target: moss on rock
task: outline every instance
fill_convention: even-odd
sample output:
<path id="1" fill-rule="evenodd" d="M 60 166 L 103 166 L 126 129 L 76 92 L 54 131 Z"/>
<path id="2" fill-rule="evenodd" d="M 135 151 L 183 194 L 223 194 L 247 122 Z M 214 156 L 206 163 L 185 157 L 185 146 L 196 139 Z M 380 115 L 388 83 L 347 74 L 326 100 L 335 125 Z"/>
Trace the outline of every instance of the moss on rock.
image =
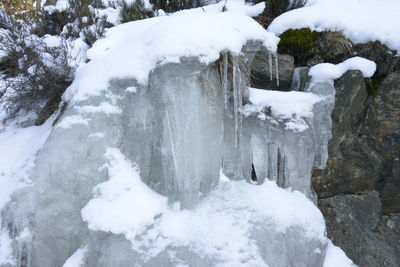
<path id="1" fill-rule="evenodd" d="M 304 64 L 307 60 L 315 54 L 316 50 L 316 44 L 320 34 L 319 32 L 313 31 L 308 28 L 303 28 L 301 29 L 290 29 L 286 31 L 280 35 L 281 40 L 278 46 L 278 52 L 282 54 L 289 54 L 295 57 L 296 62 L 300 64 Z"/>

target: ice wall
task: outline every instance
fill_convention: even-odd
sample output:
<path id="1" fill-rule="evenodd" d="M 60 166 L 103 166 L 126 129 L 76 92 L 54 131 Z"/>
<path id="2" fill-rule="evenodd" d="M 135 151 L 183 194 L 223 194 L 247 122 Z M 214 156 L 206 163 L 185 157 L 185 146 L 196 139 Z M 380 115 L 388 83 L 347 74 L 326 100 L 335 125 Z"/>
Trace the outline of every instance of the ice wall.
<path id="1" fill-rule="evenodd" d="M 37 156 L 34 166 L 30 172 L 31 185 L 17 192 L 3 213 L 2 227 L 8 229 L 11 234 L 18 267 L 49 267 L 60 266 L 79 249 L 88 245 L 85 266 L 132 266 L 133 262 L 141 266 L 173 266 L 181 262 L 193 266 L 224 264 L 228 259 L 225 253 L 241 253 L 250 244 L 250 252 L 232 262 L 233 266 L 268 266 L 322 266 L 326 245 L 322 228 L 317 236 L 303 237 L 309 225 L 290 224 L 283 230 L 278 228 L 273 215 L 252 206 L 256 202 L 245 202 L 244 206 L 234 199 L 250 199 L 253 186 L 242 192 L 240 188 L 249 186 L 235 182 L 235 186 L 226 188 L 219 186 L 220 168 L 232 180 L 244 179 L 259 184 L 267 184 L 266 180 L 274 181 L 278 186 L 298 190 L 311 197 L 310 176 L 312 167 L 323 167 L 327 158 L 326 146 L 330 136 L 330 114 L 333 103 L 334 88 L 329 84 L 317 84 L 307 90 L 322 98 L 314 107 L 312 116 L 305 118 L 292 117 L 283 119 L 270 112 L 270 107 L 244 112 L 244 105 L 250 104 L 248 84 L 252 54 L 245 51 L 240 57 L 224 51 L 217 63 L 202 64 L 195 58 L 181 58 L 180 62 L 160 65 L 150 73 L 148 84 L 140 85 L 133 78 L 110 80 L 108 89 L 100 94 L 64 107 L 49 137 Z M 197 229 L 199 241 L 178 236 L 163 230 L 168 213 L 163 214 L 159 220 L 141 235 L 130 237 L 89 230 L 86 222 L 82 220 L 81 211 L 92 197 L 92 189 L 109 178 L 110 172 L 106 165 L 105 155 L 108 148 L 117 148 L 138 168 L 142 181 L 155 191 L 167 197 L 170 204 L 179 201 L 182 208 L 205 213 L 203 218 L 227 210 L 226 217 L 217 217 L 215 233 L 227 226 L 222 221 L 233 216 L 229 222 L 235 232 L 243 226 L 247 231 L 239 235 L 250 239 L 226 251 L 223 244 L 200 239 L 207 234 L 207 229 Z M 251 210 L 244 222 L 236 214 L 244 210 Z M 162 244 L 166 247 L 158 247 L 153 254 L 144 251 L 153 249 L 149 244 Z M 316 207 L 318 221 L 324 221 Z M 303 127 L 287 127 L 300 122 Z M 190 222 L 182 227 L 190 230 Z M 203 251 L 199 247 L 213 247 Z"/>

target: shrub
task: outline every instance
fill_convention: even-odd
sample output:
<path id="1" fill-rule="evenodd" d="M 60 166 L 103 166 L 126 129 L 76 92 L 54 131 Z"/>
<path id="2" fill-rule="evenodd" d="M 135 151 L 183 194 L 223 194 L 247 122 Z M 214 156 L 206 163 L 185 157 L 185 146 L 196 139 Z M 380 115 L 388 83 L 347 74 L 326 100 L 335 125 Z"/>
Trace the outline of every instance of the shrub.
<path id="1" fill-rule="evenodd" d="M 14 119 L 17 115 L 36 114 L 42 114 L 44 110 L 48 107 L 50 103 L 59 101 L 62 94 L 71 82 L 74 66 L 71 66 L 70 62 L 71 57 L 67 43 L 63 41 L 60 46 L 54 47 L 50 47 L 39 37 L 31 33 L 31 28 L 26 24 L 16 21 L 12 17 L 3 14 L 0 18 L 1 23 L 7 27 L 1 31 L 0 38 L 0 45 L 7 56 L 0 59 L 0 70 L 2 73 L 2 105 L 5 109 L 7 113 L 3 123 L 10 119 Z M 42 117 L 40 122 L 44 122 L 47 117 Z"/>
<path id="2" fill-rule="evenodd" d="M 130 4 L 129 4 L 124 0 L 122 0 L 120 4 L 121 8 L 120 14 L 121 22 L 123 23 L 147 18 L 155 16 L 152 10 L 146 8 L 144 4 L 141 0 L 138 0 Z"/>
<path id="3" fill-rule="evenodd" d="M 351 41 L 347 38 L 340 32 L 325 31 L 321 33 L 319 38 L 317 42 L 318 44 L 318 51 L 320 55 L 325 61 L 336 64 L 341 62 L 351 56 L 353 52 L 353 46 Z"/>
<path id="4" fill-rule="evenodd" d="M 266 6 L 262 14 L 258 16 L 255 18 L 260 24 L 266 28 L 267 27 L 268 27 L 273 20 L 274 19 L 284 13 L 291 10 L 303 7 L 309 1 L 307 0 L 265 0 Z"/>
<path id="5" fill-rule="evenodd" d="M 306 61 L 315 54 L 316 50 L 316 42 L 321 34 L 317 32 L 312 31 L 308 28 L 304 28 L 300 29 L 290 29 L 286 31 L 280 35 L 281 40 L 278 46 L 278 52 L 284 54 L 289 54 L 295 57 L 296 62 L 301 65 L 301 64 L 305 64 Z"/>

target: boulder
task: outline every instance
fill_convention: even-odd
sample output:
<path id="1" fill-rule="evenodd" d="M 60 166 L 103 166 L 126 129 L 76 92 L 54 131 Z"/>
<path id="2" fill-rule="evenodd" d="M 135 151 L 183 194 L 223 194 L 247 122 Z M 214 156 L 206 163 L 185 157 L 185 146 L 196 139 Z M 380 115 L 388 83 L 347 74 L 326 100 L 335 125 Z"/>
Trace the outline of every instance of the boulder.
<path id="1" fill-rule="evenodd" d="M 293 73 L 294 67 L 294 59 L 292 56 L 284 54 L 268 55 L 267 51 L 261 50 L 255 56 L 251 66 L 251 86 L 257 88 L 272 90 L 289 91 L 291 87 Z M 276 69 L 278 69 L 279 84 L 278 86 L 277 80 Z M 278 56 L 278 66 L 276 66 L 276 62 L 275 57 Z M 272 71 L 270 68 L 272 65 Z"/>
<path id="2" fill-rule="evenodd" d="M 381 208 L 379 194 L 376 190 L 362 194 L 356 195 L 351 194 L 334 196 L 328 198 L 320 199 L 319 205 L 324 214 L 327 224 L 327 229 L 328 235 L 336 245 L 340 246 L 353 261 L 361 267 L 368 267 L 385 266 L 392 267 L 399 266 L 400 262 L 400 247 L 394 243 L 400 238 L 399 233 L 394 233 L 396 225 L 398 226 L 398 217 L 391 218 L 387 217 L 381 220 Z M 392 242 L 388 242 L 388 235 Z"/>

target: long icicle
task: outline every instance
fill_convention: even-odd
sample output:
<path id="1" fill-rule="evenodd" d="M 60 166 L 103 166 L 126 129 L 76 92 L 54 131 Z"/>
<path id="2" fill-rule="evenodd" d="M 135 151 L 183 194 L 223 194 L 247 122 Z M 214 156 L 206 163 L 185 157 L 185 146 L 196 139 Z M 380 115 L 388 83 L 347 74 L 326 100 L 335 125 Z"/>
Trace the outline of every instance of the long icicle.
<path id="1" fill-rule="evenodd" d="M 273 79 L 272 64 L 272 56 L 271 52 L 268 52 L 268 59 L 269 67 L 270 77 L 270 81 L 274 80 Z"/>
<path id="2" fill-rule="evenodd" d="M 237 58 L 234 56 L 232 56 L 232 84 L 233 88 L 234 104 L 233 112 L 234 112 L 235 132 L 235 147 L 239 146 L 238 145 L 238 134 L 237 136 L 239 122 L 238 119 L 238 114 L 239 110 L 238 109 L 239 105 L 238 103 L 239 99 L 238 98 L 239 94 L 238 90 L 239 91 L 237 79 L 237 69 L 238 65 Z"/>
<path id="3" fill-rule="evenodd" d="M 227 109 L 228 97 L 228 54 L 227 52 L 223 52 L 223 57 L 222 76 L 223 76 L 222 78 L 224 98 L 224 103 L 225 109 Z"/>
<path id="4" fill-rule="evenodd" d="M 278 55 L 279 54 L 275 53 L 275 65 L 276 77 L 276 81 L 278 88 L 279 86 L 279 72 L 278 59 Z"/>

